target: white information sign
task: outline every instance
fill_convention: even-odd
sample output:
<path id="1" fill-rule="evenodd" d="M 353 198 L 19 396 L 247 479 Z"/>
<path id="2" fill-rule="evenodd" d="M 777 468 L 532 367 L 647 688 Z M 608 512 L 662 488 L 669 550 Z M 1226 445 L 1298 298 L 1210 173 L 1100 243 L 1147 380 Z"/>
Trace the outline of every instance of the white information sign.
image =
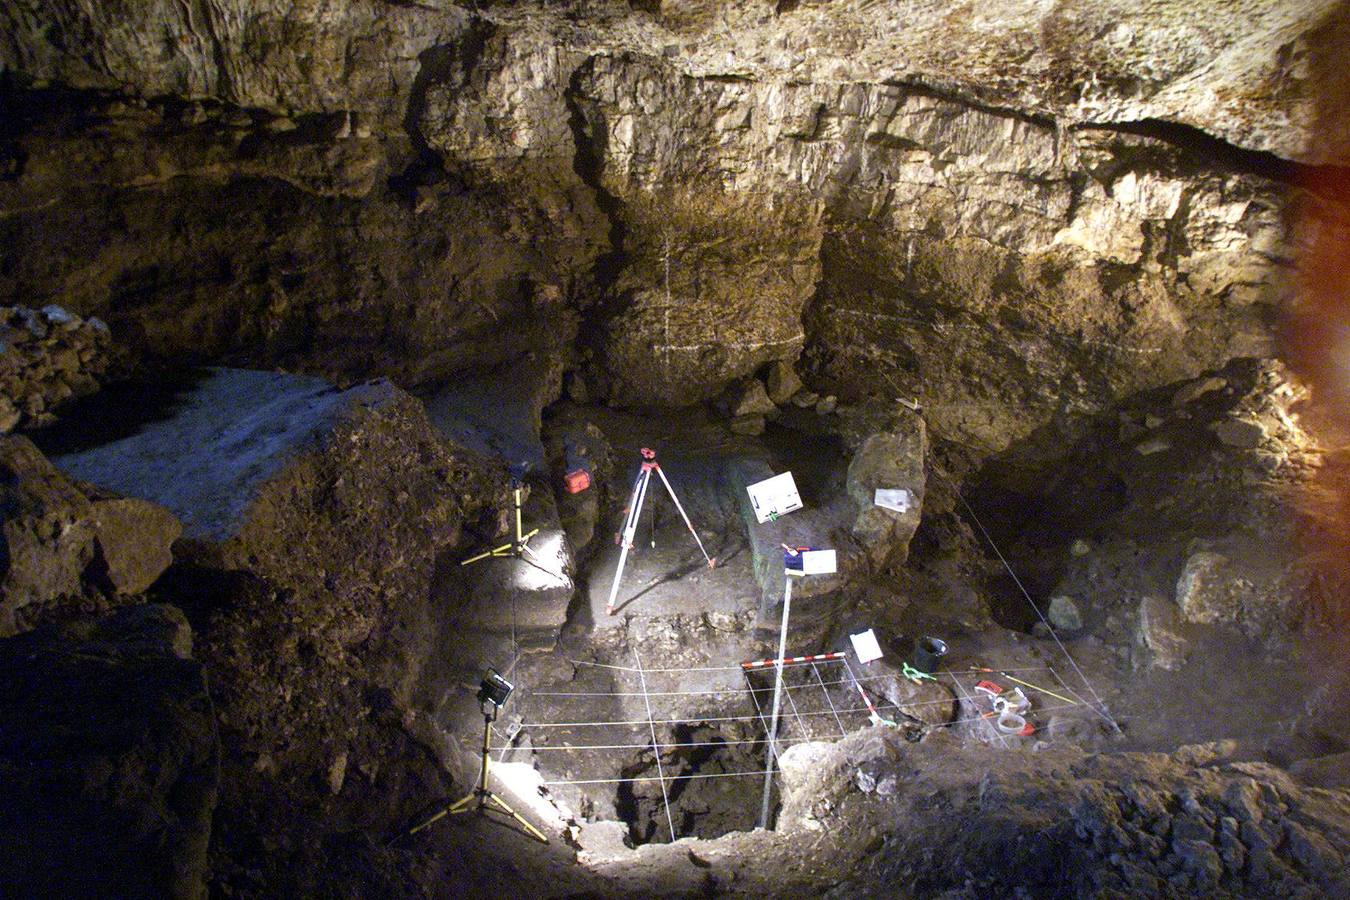
<path id="1" fill-rule="evenodd" d="M 873 630 L 869 629 L 861 633 L 849 635 L 859 662 L 866 663 L 882 658 L 883 654 Z"/>
<path id="2" fill-rule="evenodd" d="M 748 486 L 747 490 L 759 525 L 804 507 L 791 473 L 785 472 L 765 480 Z"/>
<path id="3" fill-rule="evenodd" d="M 832 574 L 837 571 L 837 561 L 835 549 L 823 550 L 803 551 L 801 555 L 803 564 L 802 575 L 815 575 Z"/>
<path id="4" fill-rule="evenodd" d="M 874 498 L 874 505 L 900 513 L 905 513 L 910 509 L 911 497 L 909 491 L 905 489 L 894 489 L 876 488 Z"/>

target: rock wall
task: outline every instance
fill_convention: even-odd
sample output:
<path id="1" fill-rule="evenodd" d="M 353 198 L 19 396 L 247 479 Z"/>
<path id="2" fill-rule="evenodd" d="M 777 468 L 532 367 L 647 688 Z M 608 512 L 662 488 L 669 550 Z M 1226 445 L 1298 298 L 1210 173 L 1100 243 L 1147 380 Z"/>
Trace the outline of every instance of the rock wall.
<path id="1" fill-rule="evenodd" d="M 566 300 L 581 290 L 594 258 L 607 244 L 588 194 L 564 191 L 550 201 L 571 210 L 564 228 L 542 202 L 427 161 L 408 134 L 387 139 L 350 126 L 343 117 L 289 116 L 216 104 L 41 91 L 9 97 L 15 141 L 3 141 L 22 160 L 15 177 L 0 179 L 0 296 L 37 307 L 52 302 L 108 322 L 120 341 L 154 360 L 245 363 L 305 370 L 349 380 L 384 374 L 410 386 L 434 383 L 467 366 L 501 364 L 532 348 L 557 352 L 576 333 L 576 315 Z"/>
<path id="2" fill-rule="evenodd" d="M 107 609 L 147 590 L 172 562 L 171 547 L 183 528 L 168 510 L 142 498 L 121 496 L 71 480 L 53 466 L 26 437 L 0 435 L 0 638 L 31 629 L 47 618 L 60 618 L 76 612 Z"/>
<path id="3" fill-rule="evenodd" d="M 151 48 L 103 9 L 0 4 L 8 28 L 0 56 L 18 83 L 124 90 L 132 102 L 93 103 L 82 93 L 53 116 L 30 102 L 5 135 L 0 296 L 60 300 L 165 355 L 282 364 L 354 378 L 380 372 L 417 385 L 531 350 L 548 351 L 585 376 L 588 394 L 627 404 L 700 402 L 769 361 L 805 357 L 813 387 L 851 396 L 902 393 L 923 398 L 936 433 L 994 452 L 1137 391 L 1268 350 L 1283 302 L 1285 185 L 1299 161 L 1330 161 L 1306 140 L 1313 110 L 1304 58 L 1336 11 L 1330 1 L 1290 9 L 1253 0 L 1240 10 L 1175 1 L 1150 10 L 1021 6 L 962 19 L 893 4 L 506 4 L 473 11 L 450 4 L 280 8 L 145 1 L 119 8 L 118 21 L 155 21 L 170 39 Z"/>

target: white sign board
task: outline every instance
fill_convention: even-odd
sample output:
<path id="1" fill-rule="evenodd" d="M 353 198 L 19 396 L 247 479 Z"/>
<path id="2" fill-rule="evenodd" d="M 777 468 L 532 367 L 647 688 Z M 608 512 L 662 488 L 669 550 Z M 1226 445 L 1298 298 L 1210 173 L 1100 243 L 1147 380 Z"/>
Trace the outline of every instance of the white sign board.
<path id="1" fill-rule="evenodd" d="M 905 489 L 892 489 L 876 488 L 874 498 L 874 505 L 903 514 L 909 510 L 911 502 L 910 492 Z"/>
<path id="2" fill-rule="evenodd" d="M 802 551 L 803 575 L 813 575 L 832 574 L 837 571 L 837 561 L 835 549 L 824 550 Z"/>
<path id="3" fill-rule="evenodd" d="M 861 633 L 849 635 L 859 662 L 865 663 L 882 658 L 883 654 L 873 630 L 869 629 Z"/>
<path id="4" fill-rule="evenodd" d="M 792 476 L 791 472 L 785 472 L 762 481 L 748 486 L 747 490 L 759 524 L 763 523 L 802 508 L 803 504 Z"/>

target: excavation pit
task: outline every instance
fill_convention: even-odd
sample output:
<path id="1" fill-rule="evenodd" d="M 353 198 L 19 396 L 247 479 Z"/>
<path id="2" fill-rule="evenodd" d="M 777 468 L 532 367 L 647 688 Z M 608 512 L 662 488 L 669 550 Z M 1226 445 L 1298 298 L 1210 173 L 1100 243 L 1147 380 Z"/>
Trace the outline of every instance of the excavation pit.
<path id="1" fill-rule="evenodd" d="M 514 745 L 526 749 L 549 791 L 588 821 L 623 821 L 626 843 L 633 846 L 687 837 L 714 838 L 731 832 L 753 830 L 760 822 L 776 672 L 772 666 L 746 672 L 740 666 L 643 669 L 607 663 L 578 667 L 565 689 L 543 686 L 522 692 L 519 709 L 527 722 Z M 785 665 L 777 733 L 779 752 L 806 741 L 834 741 L 871 723 L 869 700 L 884 717 L 899 718 L 896 708 L 876 693 L 865 700 L 858 681 L 840 659 L 826 663 Z M 779 775 L 775 772 L 770 795 L 770 828 L 779 805 Z"/>
<path id="2" fill-rule="evenodd" d="M 750 831 L 757 825 L 762 794 L 762 778 L 742 774 L 764 769 L 766 744 L 761 730 L 743 723 L 679 723 L 660 735 L 670 746 L 662 752 L 659 777 L 655 757 L 648 748 L 621 769 L 621 778 L 632 779 L 618 784 L 615 803 L 619 817 L 626 823 L 632 845 L 670 842 L 672 823 L 677 837 L 713 838 L 735 831 Z M 775 786 L 771 793 L 771 804 L 776 807 L 779 795 Z M 668 802 L 670 819 L 665 816 Z"/>

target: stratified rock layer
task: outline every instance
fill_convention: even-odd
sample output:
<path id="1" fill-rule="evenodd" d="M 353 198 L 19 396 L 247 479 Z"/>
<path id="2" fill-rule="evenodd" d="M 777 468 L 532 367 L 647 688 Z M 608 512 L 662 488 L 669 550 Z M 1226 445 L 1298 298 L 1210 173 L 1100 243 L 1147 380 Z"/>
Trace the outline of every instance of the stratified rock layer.
<path id="1" fill-rule="evenodd" d="M 1053 451 L 1061 430 L 1133 393 L 1269 350 L 1288 275 L 1283 216 L 1292 160 L 1325 161 L 1306 138 L 1313 107 L 1303 58 L 1320 49 L 1333 4 L 1217 6 L 1180 0 L 1140 9 L 1022 5 L 960 17 L 910 4 L 495 5 L 482 12 L 439 3 L 391 8 L 189 8 L 163 0 L 143 0 L 123 12 L 174 37 L 150 48 L 96 10 L 0 8 L 10 25 L 0 55 L 22 77 L 180 100 L 25 94 L 5 152 L 14 176 L 0 183 L 1 294 L 55 300 L 104 317 L 134 344 L 172 356 L 279 363 L 353 378 L 382 373 L 419 386 L 530 350 L 554 355 L 588 397 L 626 404 L 702 402 L 767 363 L 803 360 L 802 373 L 847 403 L 894 392 L 923 400 L 933 430 L 989 453 L 1031 438 Z M 52 34 L 79 34 L 100 53 L 80 54 Z M 120 220 L 95 198 L 115 191 Z"/>

